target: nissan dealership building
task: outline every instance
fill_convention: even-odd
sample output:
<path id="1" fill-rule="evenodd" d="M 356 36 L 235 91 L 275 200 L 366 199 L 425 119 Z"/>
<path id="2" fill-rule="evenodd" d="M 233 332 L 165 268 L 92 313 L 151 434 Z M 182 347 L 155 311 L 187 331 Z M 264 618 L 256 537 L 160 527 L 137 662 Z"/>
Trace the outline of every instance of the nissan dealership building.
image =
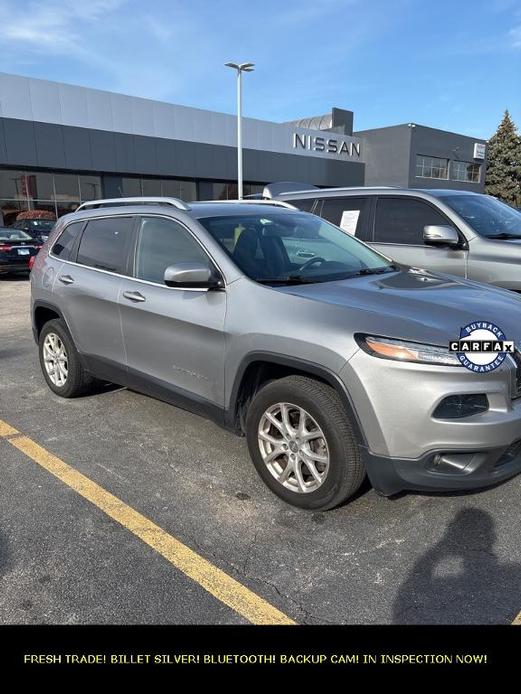
<path id="1" fill-rule="evenodd" d="M 236 116 L 81 87 L 0 73 L 0 208 L 4 224 L 12 224 L 22 210 L 45 210 L 56 217 L 75 209 L 80 202 L 101 197 L 168 195 L 186 200 L 235 198 L 237 194 Z M 295 181 L 322 187 L 376 185 L 457 188 L 483 192 L 487 143 L 481 140 L 411 123 L 375 129 L 353 131 L 353 112 L 335 107 L 328 115 L 281 123 L 244 118 L 243 125 L 245 195 L 261 192 L 264 184 L 275 181 Z"/>

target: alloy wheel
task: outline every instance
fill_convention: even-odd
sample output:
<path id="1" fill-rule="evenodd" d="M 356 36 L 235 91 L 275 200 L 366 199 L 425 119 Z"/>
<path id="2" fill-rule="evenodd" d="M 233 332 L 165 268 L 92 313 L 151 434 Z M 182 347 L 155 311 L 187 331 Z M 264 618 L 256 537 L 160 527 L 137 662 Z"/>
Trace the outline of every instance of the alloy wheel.
<path id="1" fill-rule="evenodd" d="M 261 417 L 258 428 L 258 444 L 263 461 L 274 478 L 287 489 L 297 493 L 307 493 L 315 491 L 325 482 L 329 468 L 330 456 L 326 438 L 322 430 L 314 418 L 302 407 L 289 403 L 281 402 L 269 407 Z"/>
<path id="2" fill-rule="evenodd" d="M 64 343 L 56 333 L 50 332 L 45 337 L 43 345 L 43 357 L 46 373 L 53 384 L 58 387 L 63 387 L 67 381 L 68 373 L 68 358 Z"/>

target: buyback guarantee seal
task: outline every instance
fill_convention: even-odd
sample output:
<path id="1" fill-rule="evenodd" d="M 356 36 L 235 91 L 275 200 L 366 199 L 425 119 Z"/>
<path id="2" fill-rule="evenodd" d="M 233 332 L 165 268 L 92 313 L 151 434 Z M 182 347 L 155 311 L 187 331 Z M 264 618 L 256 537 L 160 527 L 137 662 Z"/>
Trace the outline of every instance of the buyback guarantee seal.
<path id="1" fill-rule="evenodd" d="M 463 366 L 473 372 L 484 373 L 493 371 L 501 365 L 506 358 L 507 354 L 513 354 L 515 350 L 514 341 L 507 339 L 503 331 L 496 325 L 488 321 L 477 321 L 464 326 L 460 331 L 460 339 L 449 342 L 449 350 L 456 353 L 458 359 Z"/>

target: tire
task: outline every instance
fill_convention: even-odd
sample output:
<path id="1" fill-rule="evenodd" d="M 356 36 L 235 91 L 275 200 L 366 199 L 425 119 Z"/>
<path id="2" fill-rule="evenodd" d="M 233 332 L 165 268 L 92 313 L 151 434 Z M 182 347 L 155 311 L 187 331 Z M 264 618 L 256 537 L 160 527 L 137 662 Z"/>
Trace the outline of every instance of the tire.
<path id="1" fill-rule="evenodd" d="M 86 372 L 82 365 L 74 343 L 63 321 L 59 319 L 54 319 L 44 324 L 39 337 L 39 356 L 42 372 L 49 388 L 58 395 L 65 398 L 73 398 L 88 393 L 98 380 Z M 45 346 L 50 344 L 46 340 L 54 341 L 52 335 L 56 338 L 55 345 L 63 346 L 63 353 L 66 360 L 60 359 L 61 365 L 65 367 L 67 374 L 61 384 L 56 377 L 49 373 L 46 363 L 44 353 L 50 357 L 49 351 L 46 351 Z"/>
<path id="2" fill-rule="evenodd" d="M 340 504 L 357 492 L 366 474 L 361 460 L 352 422 L 336 391 L 326 384 L 311 378 L 294 375 L 270 382 L 257 393 L 248 409 L 246 421 L 246 436 L 250 455 L 259 474 L 270 489 L 283 500 L 295 506 L 310 510 L 328 510 Z M 305 434 L 316 434 L 315 438 L 306 442 L 295 433 L 304 410 Z M 304 459 L 310 451 L 316 475 L 312 474 Z M 285 419 L 291 426 L 284 435 L 283 409 L 287 415 Z M 291 452 L 293 446 L 293 462 L 286 470 Z M 278 426 L 273 425 L 268 413 L 278 421 Z M 272 440 L 265 441 L 265 434 Z M 280 452 L 283 445 L 288 449 Z"/>

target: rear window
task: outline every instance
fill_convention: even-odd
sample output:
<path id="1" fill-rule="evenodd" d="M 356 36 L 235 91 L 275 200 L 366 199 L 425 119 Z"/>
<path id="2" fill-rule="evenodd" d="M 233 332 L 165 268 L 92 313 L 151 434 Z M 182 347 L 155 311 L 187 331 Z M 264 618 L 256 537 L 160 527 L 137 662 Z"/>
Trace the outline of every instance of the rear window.
<path id="1" fill-rule="evenodd" d="M 16 222 L 16 225 L 20 228 L 29 231 L 32 229 L 38 231 L 51 231 L 55 223 L 56 222 L 49 220 L 24 220 Z"/>
<path id="2" fill-rule="evenodd" d="M 125 274 L 128 250 L 132 233 L 133 217 L 114 217 L 89 221 L 83 233 L 78 251 L 77 262 L 83 265 L 120 274 Z"/>
<path id="3" fill-rule="evenodd" d="M 0 228 L 0 241 L 10 241 L 31 240 L 31 236 L 22 231 L 22 230 L 6 228 Z"/>
<path id="4" fill-rule="evenodd" d="M 73 248 L 80 232 L 85 222 L 75 222 L 68 225 L 52 248 L 52 253 L 62 260 L 69 260 L 73 259 L 72 254 Z"/>
<path id="5" fill-rule="evenodd" d="M 326 197 L 323 201 L 321 216 L 342 229 L 348 233 L 364 240 L 370 240 L 368 226 L 369 209 L 370 201 L 369 197 L 361 197 L 347 196 L 345 197 Z"/>

